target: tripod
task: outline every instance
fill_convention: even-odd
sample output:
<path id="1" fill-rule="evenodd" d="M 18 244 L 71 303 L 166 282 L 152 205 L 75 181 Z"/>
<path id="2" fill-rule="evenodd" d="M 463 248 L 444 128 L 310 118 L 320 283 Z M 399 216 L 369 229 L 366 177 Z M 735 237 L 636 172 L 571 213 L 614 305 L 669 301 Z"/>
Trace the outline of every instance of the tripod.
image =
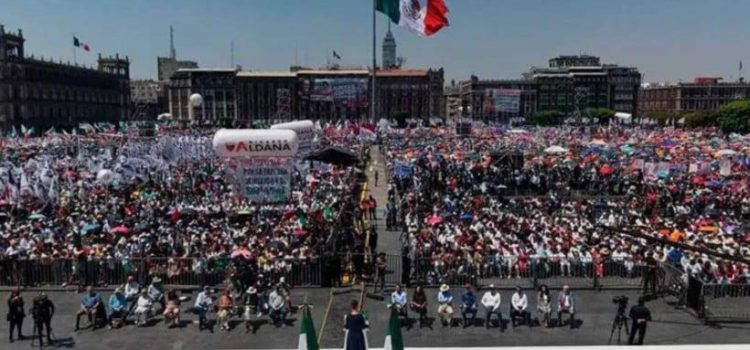
<path id="1" fill-rule="evenodd" d="M 613 321 L 610 336 L 608 341 L 608 345 L 612 345 L 611 344 L 616 328 L 618 335 L 617 342 L 618 346 L 621 342 L 621 336 L 623 325 L 626 331 L 626 335 L 630 335 L 629 328 L 627 322 L 627 318 L 624 313 L 624 309 L 623 311 L 618 310 L 618 311 Z"/>

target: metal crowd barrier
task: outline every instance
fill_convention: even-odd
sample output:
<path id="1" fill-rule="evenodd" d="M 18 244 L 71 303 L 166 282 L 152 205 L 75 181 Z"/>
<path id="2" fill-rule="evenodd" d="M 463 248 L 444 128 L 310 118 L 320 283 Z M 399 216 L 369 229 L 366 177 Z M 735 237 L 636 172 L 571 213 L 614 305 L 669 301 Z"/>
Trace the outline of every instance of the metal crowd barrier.
<path id="1" fill-rule="evenodd" d="M 235 269 L 229 259 L 209 259 L 198 261 L 187 258 L 136 258 L 125 260 L 105 259 L 77 260 L 67 259 L 45 260 L 22 260 L 6 259 L 0 260 L 0 286 L 22 286 L 29 287 L 75 285 L 109 286 L 123 284 L 131 274 L 141 284 L 149 283 L 156 275 L 166 284 L 197 286 L 205 285 L 216 286 L 222 284 Z M 265 268 L 261 266 L 256 268 L 256 274 L 263 274 L 267 281 L 279 281 L 281 277 L 285 277 L 285 282 L 295 286 L 318 286 L 322 283 L 320 259 L 312 260 L 290 260 L 282 267 Z"/>
<path id="2" fill-rule="evenodd" d="M 625 261 L 606 260 L 598 263 L 592 262 L 565 262 L 555 261 L 545 258 L 520 259 L 514 256 L 488 258 L 479 266 L 463 262 L 450 265 L 427 258 L 418 258 L 412 265 L 410 277 L 410 282 L 422 284 L 426 286 L 433 286 L 442 284 L 459 285 L 470 283 L 474 285 L 485 286 L 492 284 L 500 288 L 511 288 L 518 286 L 525 288 L 536 288 L 543 284 L 553 288 L 559 288 L 566 285 L 576 288 L 641 288 L 646 266 Z"/>
<path id="3" fill-rule="evenodd" d="M 698 313 L 709 323 L 718 322 L 750 322 L 750 284 L 718 284 L 702 283 L 701 290 Z"/>

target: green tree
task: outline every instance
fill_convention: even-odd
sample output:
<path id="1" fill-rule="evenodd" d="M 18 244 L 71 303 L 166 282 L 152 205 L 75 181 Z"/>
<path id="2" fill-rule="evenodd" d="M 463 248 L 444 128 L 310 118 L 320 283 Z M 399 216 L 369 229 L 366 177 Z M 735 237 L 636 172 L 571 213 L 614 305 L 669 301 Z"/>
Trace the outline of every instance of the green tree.
<path id="1" fill-rule="evenodd" d="M 559 111 L 553 110 L 545 110 L 543 111 L 539 111 L 533 114 L 527 121 L 529 124 L 543 126 L 549 126 L 560 125 L 564 122 L 565 114 Z"/>
<path id="2" fill-rule="evenodd" d="M 715 126 L 717 122 L 715 113 L 707 111 L 700 111 L 698 112 L 689 113 L 684 116 L 684 123 L 685 127 L 690 128 L 706 127 Z"/>
<path id="3" fill-rule="evenodd" d="M 608 124 L 611 119 L 615 113 L 613 110 L 606 108 L 586 108 L 582 113 L 584 117 L 589 119 L 593 123 L 595 119 L 601 124 Z"/>
<path id="4" fill-rule="evenodd" d="M 745 133 L 750 132 L 750 99 L 740 100 L 731 102 L 724 105 L 719 108 L 716 113 L 717 117 L 716 119 L 718 125 L 723 132 L 730 132 Z"/>

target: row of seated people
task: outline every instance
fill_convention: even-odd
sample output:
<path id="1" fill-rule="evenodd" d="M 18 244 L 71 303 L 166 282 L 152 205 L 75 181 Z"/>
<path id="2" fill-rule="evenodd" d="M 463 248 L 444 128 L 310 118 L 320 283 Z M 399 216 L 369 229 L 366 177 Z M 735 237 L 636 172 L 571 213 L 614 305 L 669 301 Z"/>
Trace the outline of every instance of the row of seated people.
<path id="1" fill-rule="evenodd" d="M 148 288 L 141 288 L 130 278 L 124 287 L 117 287 L 105 307 L 100 294 L 89 285 L 81 298 L 80 308 L 77 314 L 75 330 L 79 330 L 81 317 L 86 316 L 91 327 L 95 329 L 105 325 L 109 328 L 116 328 L 125 324 L 128 317 L 133 314 L 135 326 L 143 326 L 157 314 L 156 304 L 162 306 L 159 310 L 166 325 L 170 327 L 180 325 L 181 302 L 187 300 L 187 296 L 179 296 L 176 290 L 171 289 L 165 292 L 159 277 L 153 279 Z M 229 289 L 225 289 L 218 298 L 214 297 L 213 291 L 205 285 L 196 297 L 194 305 L 189 311 L 199 316 L 199 330 L 212 328 L 206 316 L 211 312 L 216 312 L 218 323 L 223 331 L 230 331 L 229 320 L 236 315 L 241 315 L 245 322 L 247 332 L 256 331 L 261 315 L 268 314 L 276 327 L 287 326 L 287 316 L 291 309 L 288 286 L 281 282 L 267 293 L 260 293 L 255 286 L 251 286 L 241 295 L 232 295 Z"/>
<path id="2" fill-rule="evenodd" d="M 489 329 L 492 319 L 495 314 L 499 329 L 504 330 L 501 308 L 502 299 L 500 294 L 494 285 L 490 286 L 479 301 L 473 288 L 470 284 L 466 284 L 458 307 L 461 313 L 463 328 L 475 325 L 480 303 L 484 310 L 485 318 L 485 326 Z M 407 326 L 412 327 L 408 314 L 409 308 L 417 314 L 420 328 L 427 324 L 428 301 L 422 286 L 417 286 L 410 302 L 407 293 L 400 285 L 396 285 L 396 289 L 391 295 L 390 307 L 394 309 L 407 320 Z M 526 325 L 532 326 L 531 314 L 528 310 L 528 298 L 521 287 L 517 287 L 511 298 L 509 313 L 511 323 L 514 329 L 519 321 L 523 321 Z M 452 326 L 454 313 L 453 301 L 454 297 L 448 285 L 444 284 L 440 288 L 437 297 L 437 313 L 443 326 Z M 562 314 L 569 314 L 569 327 L 574 328 L 575 300 L 572 292 L 568 286 L 564 286 L 557 298 L 557 325 L 563 326 Z M 553 307 L 549 289 L 543 284 L 538 290 L 537 299 L 537 310 L 540 315 L 540 323 L 546 327 L 554 326 L 551 317 Z"/>

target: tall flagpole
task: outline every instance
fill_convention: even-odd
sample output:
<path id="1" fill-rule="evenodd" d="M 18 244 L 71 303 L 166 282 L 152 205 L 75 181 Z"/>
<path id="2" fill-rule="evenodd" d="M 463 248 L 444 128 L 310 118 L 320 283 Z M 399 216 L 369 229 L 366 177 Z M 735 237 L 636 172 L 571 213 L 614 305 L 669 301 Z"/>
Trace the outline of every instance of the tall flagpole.
<path id="1" fill-rule="evenodd" d="M 74 65 L 78 66 L 77 65 L 77 61 L 76 54 L 77 48 L 74 44 L 73 47 L 73 51 Z M 73 36 L 75 42 L 75 33 L 73 33 Z"/>
<path id="2" fill-rule="evenodd" d="M 372 27 L 372 68 L 371 91 L 370 116 L 371 122 L 375 122 L 376 104 L 376 69 L 377 65 L 376 58 L 376 16 L 377 0 L 373 0 Z"/>

